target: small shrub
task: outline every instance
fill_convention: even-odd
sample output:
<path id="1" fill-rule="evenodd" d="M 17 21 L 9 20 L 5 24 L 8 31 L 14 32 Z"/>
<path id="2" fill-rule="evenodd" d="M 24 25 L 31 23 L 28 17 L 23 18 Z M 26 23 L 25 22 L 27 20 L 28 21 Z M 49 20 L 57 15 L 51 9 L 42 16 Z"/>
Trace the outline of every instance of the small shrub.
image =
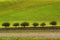
<path id="1" fill-rule="evenodd" d="M 25 29 L 25 27 L 30 25 L 29 24 L 28 22 L 24 22 L 20 24 L 22 25 L 20 26 L 23 26 Z"/>
<path id="2" fill-rule="evenodd" d="M 18 25 L 19 27 L 19 23 L 14 23 L 13 26 L 17 27 Z"/>
<path id="3" fill-rule="evenodd" d="M 33 23 L 33 26 L 36 27 L 40 24 L 37 23 Z"/>
<path id="4" fill-rule="evenodd" d="M 5 28 L 9 27 L 10 25 L 10 23 L 6 23 L 8 22 L 4 23 L 1 25 L 6 27 Z"/>
<path id="5" fill-rule="evenodd" d="M 49 23 L 53 26 L 57 25 L 57 22 L 55 21 L 53 21 Z"/>
<path id="6" fill-rule="evenodd" d="M 43 27 L 47 25 L 45 23 L 41 23 L 41 24 L 39 25 Z"/>

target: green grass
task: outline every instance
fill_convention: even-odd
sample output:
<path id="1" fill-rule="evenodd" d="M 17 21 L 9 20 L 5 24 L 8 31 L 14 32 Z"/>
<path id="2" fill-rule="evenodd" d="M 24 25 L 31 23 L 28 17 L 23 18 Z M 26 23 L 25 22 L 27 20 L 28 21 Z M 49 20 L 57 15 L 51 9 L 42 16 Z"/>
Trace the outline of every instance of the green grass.
<path id="1" fill-rule="evenodd" d="M 60 14 L 60 2 L 53 2 L 53 3 L 50 3 L 49 4 L 45 2 L 43 2 L 40 4 L 40 3 L 34 3 L 33 1 L 32 4 L 27 2 L 27 4 L 26 3 L 25 4 L 23 3 L 21 5 L 19 4 L 18 5 L 12 5 L 11 9 L 6 6 L 6 8 L 4 6 L 3 9 L 6 9 L 6 11 L 4 10 L 5 12 L 1 14 L 1 16 L 0 16 L 1 19 L 0 19 L 1 21 L 51 21 L 51 20 L 56 20 L 56 21 L 58 20 L 59 21 L 60 20 L 59 17 L 60 15 L 59 14 Z M 20 5 L 19 7 L 18 5 Z M 7 13 L 5 13 L 7 11 Z M 19 9 L 19 8 L 21 8 Z M 10 11 L 8 12 L 8 11 Z M 29 5 L 30 4 L 30 5 Z M 5 6 L 5 5 L 4 5 Z M 9 6 L 10 6 L 10 5 Z M 28 5 L 28 6 L 27 6 Z M 15 8 L 14 7 L 15 7 Z M 6 8 L 7 8 L 7 9 Z M 18 9 L 17 9 L 18 8 Z M 10 9 L 10 10 L 9 9 Z M 5 13 L 5 14 L 4 13 Z M 3 14 L 3 15 L 2 15 Z"/>
<path id="2" fill-rule="evenodd" d="M 16 38 L 12 37 L 1 37 L 0 40 L 60 40 L 60 38 L 39 38 L 29 37 L 21 38 L 23 37 L 18 38 L 20 37 L 17 38 L 16 36 Z"/>
<path id="3" fill-rule="evenodd" d="M 41 0 L 43 1 L 39 0 L 22 0 L 18 1 L 0 1 L 0 22 L 11 22 L 12 24 L 13 20 L 15 22 L 16 21 L 20 21 L 18 22 L 23 21 L 29 21 L 31 24 L 32 20 L 34 23 L 35 21 L 42 22 L 42 21 L 47 23 L 47 25 L 49 25 L 48 22 L 49 22 L 54 20 L 59 22 L 58 26 L 59 24 L 60 26 L 60 0 Z"/>

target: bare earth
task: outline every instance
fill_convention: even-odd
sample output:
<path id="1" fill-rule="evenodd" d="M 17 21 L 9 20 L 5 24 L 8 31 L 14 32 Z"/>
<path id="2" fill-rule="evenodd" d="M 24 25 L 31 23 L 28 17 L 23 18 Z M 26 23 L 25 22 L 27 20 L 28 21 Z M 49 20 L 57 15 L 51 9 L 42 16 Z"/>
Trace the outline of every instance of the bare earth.
<path id="1" fill-rule="evenodd" d="M 60 38 L 60 33 L 56 33 L 58 34 L 54 33 L 40 33 L 42 34 L 36 33 L 0 33 L 0 37 L 38 37 L 49 38 Z"/>

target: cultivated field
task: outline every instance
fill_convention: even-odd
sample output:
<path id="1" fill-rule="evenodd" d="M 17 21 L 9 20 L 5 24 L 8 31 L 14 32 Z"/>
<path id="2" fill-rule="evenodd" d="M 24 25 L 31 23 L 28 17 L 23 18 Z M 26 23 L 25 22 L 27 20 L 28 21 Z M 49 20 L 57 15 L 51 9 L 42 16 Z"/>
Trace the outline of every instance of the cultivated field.
<path id="1" fill-rule="evenodd" d="M 16 1 L 12 2 L 7 2 L 9 1 L 5 2 L 0 2 L 0 21 L 49 21 L 54 20 L 59 21 L 60 19 L 59 18 L 60 14 L 59 16 L 60 11 L 60 7 L 59 4 L 60 6 L 60 1 L 42 1 L 36 0 L 38 1 L 34 0 L 36 1 L 32 0 L 31 1 L 27 0 L 29 1 L 21 1 L 17 2 L 19 1 L 15 2 Z"/>
<path id="2" fill-rule="evenodd" d="M 26 38 L 25 36 L 24 38 L 18 37 L 14 38 L 16 37 L 2 37 L 4 38 L 1 37 L 0 39 L 3 40 L 60 40 L 59 38 L 36 38 L 32 37 L 34 38 L 30 37 Z"/>
<path id="3" fill-rule="evenodd" d="M 58 30 L 0 30 L 0 40 L 60 40 L 60 34 Z"/>
<path id="4" fill-rule="evenodd" d="M 30 0 L 26 1 L 28 0 L 24 1 L 21 1 L 17 2 L 19 1 L 14 2 L 16 1 L 12 2 L 7 2 L 9 1 L 5 2 L 0 2 L 0 21 L 46 21 L 47 22 L 53 20 L 59 21 L 60 19 L 59 20 L 60 14 L 60 1 L 51 1 L 53 0 L 49 1 L 42 1 L 36 0 L 38 1 L 34 0 L 36 1 L 33 0 L 29 1 Z"/>
<path id="5" fill-rule="evenodd" d="M 6 22 L 10 22 L 12 24 L 15 22 L 21 22 L 19 23 L 27 21 L 28 22 L 31 24 L 33 22 L 39 22 L 37 23 L 45 22 L 48 26 L 49 24 L 49 22 L 54 20 L 55 21 L 59 22 L 58 23 L 59 26 L 60 24 L 60 0 L 12 0 L 14 1 L 10 0 L 9 1 L 7 0 L 4 0 L 0 1 L 0 25 L 1 27 L 1 23 Z"/>
<path id="6" fill-rule="evenodd" d="M 9 22 L 11 25 L 8 27 L 12 27 L 12 25 L 16 22 L 20 23 L 21 24 L 23 22 L 29 22 L 30 26 L 32 26 L 32 23 L 36 22 L 40 24 L 43 22 L 45 22 L 48 26 L 51 20 L 52 21 L 57 21 L 59 26 L 60 24 L 60 0 L 0 0 L 0 28 L 4 28 L 2 27 L 2 23 L 7 22 Z M 55 31 L 51 30 L 0 30 L 0 40 L 60 40 L 60 32 L 59 34 L 60 30 L 53 30 Z M 14 39 L 14 37 L 15 37 L 15 38 Z M 42 38 L 41 39 L 41 37 L 42 37 Z M 44 38 L 43 39 L 43 37 L 44 37 Z M 47 37 L 48 37 L 48 38 L 47 39 Z"/>

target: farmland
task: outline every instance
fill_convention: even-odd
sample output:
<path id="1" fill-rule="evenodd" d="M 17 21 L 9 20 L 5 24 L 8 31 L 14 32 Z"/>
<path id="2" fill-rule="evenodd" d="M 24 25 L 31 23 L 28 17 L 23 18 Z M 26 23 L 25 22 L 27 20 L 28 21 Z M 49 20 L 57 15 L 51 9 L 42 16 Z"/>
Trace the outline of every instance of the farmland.
<path id="1" fill-rule="evenodd" d="M 34 0 L 36 1 L 33 0 L 29 1 L 30 0 L 26 1 L 28 0 L 24 1 L 14 2 L 7 2 L 9 1 L 5 2 L 1 2 L 0 5 L 0 21 L 46 21 L 46 22 L 54 20 L 59 21 L 60 20 L 59 16 L 60 18 L 60 1 L 42 1 L 36 0 L 38 1 Z"/>
<path id="2" fill-rule="evenodd" d="M 6 1 L 8 0 L 4 0 L 0 1 L 0 25 L 1 27 L 1 23 L 6 22 L 10 22 L 12 24 L 15 22 L 21 22 L 19 23 L 26 21 L 30 23 L 30 24 L 34 22 L 38 22 L 39 23 L 44 22 L 48 25 L 50 24 L 47 24 L 51 21 L 57 21 L 59 26 L 60 24 L 60 0 L 15 0 L 11 1 L 13 0 Z"/>
<path id="3" fill-rule="evenodd" d="M 60 40 L 60 29 L 57 30 L 57 29 L 53 30 L 53 28 L 55 28 L 55 27 L 51 27 L 51 29 L 49 28 L 50 26 L 48 26 L 48 25 L 51 25 L 49 24 L 51 21 L 56 21 L 58 24 L 57 25 L 60 25 L 60 0 L 0 0 L 0 40 Z M 20 27 L 22 22 L 28 22 L 30 26 L 30 28 L 29 27 L 24 28 L 25 29 L 27 28 L 28 29 L 29 28 L 29 29 L 32 29 L 31 27 L 33 23 L 37 22 L 39 24 L 39 27 L 36 27 L 41 30 L 23 30 L 23 28 L 22 27 L 20 29 L 19 28 L 15 28 L 20 30 L 16 30 L 13 28 L 14 30 L 9 30 L 9 28 L 5 28 L 5 26 L 4 27 L 2 27 L 2 25 L 4 22 L 9 22 L 10 23 L 10 26 L 9 27 L 14 27 L 12 26 L 14 23 L 19 23 L 19 27 Z M 40 24 L 43 22 L 47 24 L 47 28 L 49 28 L 48 30 L 47 29 L 44 29 L 45 27 L 40 27 Z M 27 37 L 25 38 L 23 37 L 25 35 L 25 36 L 30 36 L 30 37 Z M 52 37 L 54 37 L 54 38 L 49 38 L 49 37 L 51 37 L 51 35 L 54 35 Z M 44 37 L 48 37 L 48 38 L 39 38 L 44 36 Z M 60 28 L 60 26 L 56 26 L 56 28 L 58 28 L 58 27 Z M 4 28 L 4 30 L 1 29 L 1 28 Z M 33 27 L 33 29 L 37 29 Z M 44 29 L 44 30 L 42 30 L 40 28 Z M 34 37 L 37 37 L 37 38 L 34 38 Z M 21 31 L 20 29 L 22 29 Z M 37 35 L 36 33 L 38 33 Z M 42 34 L 44 34 L 43 36 Z M 35 33 L 33 34 L 33 33 Z M 4 36 L 6 36 L 4 37 Z M 18 37 L 18 36 L 20 36 Z M 15 26 L 14 26 L 15 27 Z M 50 29 L 50 30 L 49 29 Z M 52 30 L 51 29 L 52 29 Z M 38 37 L 39 36 L 39 37 Z M 49 36 L 49 37 L 48 37 Z M 14 38 L 15 37 L 15 38 Z M 55 38 L 56 37 L 56 38 Z M 58 38 L 59 37 L 59 38 Z"/>
<path id="4" fill-rule="evenodd" d="M 33 38 L 29 37 L 27 38 L 25 37 L 24 39 L 20 37 L 21 38 L 17 37 L 15 38 L 9 37 L 11 38 L 7 37 L 3 37 L 5 38 L 0 38 L 2 40 L 60 40 L 59 38 L 52 38 L 54 39 L 50 38 L 43 38 L 45 39 L 41 38 Z"/>

